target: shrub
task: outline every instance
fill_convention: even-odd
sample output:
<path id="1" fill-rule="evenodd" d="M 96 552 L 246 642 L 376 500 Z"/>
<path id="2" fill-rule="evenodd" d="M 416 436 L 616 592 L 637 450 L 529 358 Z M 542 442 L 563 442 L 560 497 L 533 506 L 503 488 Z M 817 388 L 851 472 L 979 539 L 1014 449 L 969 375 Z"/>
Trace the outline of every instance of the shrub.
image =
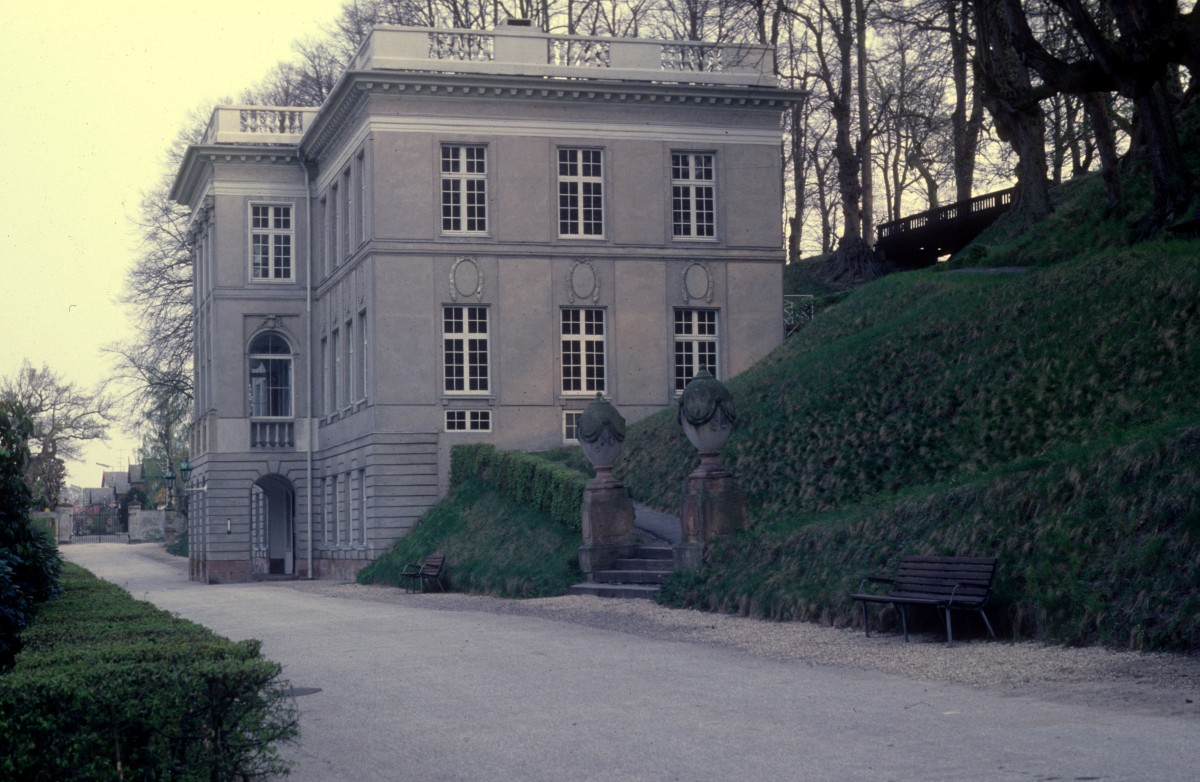
<path id="1" fill-rule="evenodd" d="M 276 747 L 299 734 L 295 708 L 279 678 L 280 665 L 262 658 L 258 641 L 234 643 L 188 621 L 177 619 L 72 565 L 65 566 L 65 594 L 45 605 L 23 636 L 25 645 L 13 670 L 0 678 L 0 778 L 15 780 L 110 779 L 235 780 L 282 773 L 287 767 Z"/>
<path id="2" fill-rule="evenodd" d="M 527 453 L 500 450 L 489 444 L 457 445 L 451 451 L 451 482 L 455 486 L 473 478 L 479 478 L 515 502 L 546 513 L 557 522 L 574 531 L 581 531 L 581 505 L 587 478 L 577 471 Z"/>
<path id="3" fill-rule="evenodd" d="M 19 634 L 32 620 L 37 605 L 58 593 L 61 564 L 54 542 L 32 525 L 30 516 L 31 496 L 22 474 L 29 455 L 26 442 L 32 430 L 32 422 L 20 407 L 0 404 L 0 672 L 9 668 L 19 647 Z"/>

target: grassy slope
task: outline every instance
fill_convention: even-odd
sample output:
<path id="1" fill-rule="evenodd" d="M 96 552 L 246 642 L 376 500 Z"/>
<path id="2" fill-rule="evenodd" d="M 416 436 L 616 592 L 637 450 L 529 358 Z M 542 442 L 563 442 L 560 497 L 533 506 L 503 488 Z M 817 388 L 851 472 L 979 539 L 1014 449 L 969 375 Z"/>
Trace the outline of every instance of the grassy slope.
<path id="1" fill-rule="evenodd" d="M 387 553 L 359 573 L 359 583 L 398 584 L 398 575 L 407 563 L 418 562 L 428 555 L 438 553 L 446 554 L 446 570 L 451 589 L 507 597 L 533 597 L 562 594 L 581 578 L 577 563 L 578 537 L 543 513 L 516 505 L 475 479 L 453 489 L 449 497 L 424 514 L 417 525 Z"/>
<path id="2" fill-rule="evenodd" d="M 1132 242 L 1134 213 L 1107 220 L 1095 178 L 1067 186 L 1057 215 L 1031 230 L 1008 236 L 996 229 L 954 266 L 1026 266 L 1028 274 L 947 274 L 945 269 L 890 276 L 853 292 L 758 366 L 730 382 L 742 418 L 723 455 L 747 490 L 754 528 L 716 550 L 700 576 L 674 579 L 666 595 L 670 602 L 770 617 L 811 619 L 842 624 L 860 621 L 847 597 L 864 574 L 891 569 L 905 553 L 997 554 L 1001 557 L 999 623 L 1017 636 L 1151 648 L 1200 648 L 1200 353 L 1200 241 Z M 667 412 L 631 428 L 620 473 L 636 496 L 663 508 L 678 507 L 678 486 L 696 459 Z"/>

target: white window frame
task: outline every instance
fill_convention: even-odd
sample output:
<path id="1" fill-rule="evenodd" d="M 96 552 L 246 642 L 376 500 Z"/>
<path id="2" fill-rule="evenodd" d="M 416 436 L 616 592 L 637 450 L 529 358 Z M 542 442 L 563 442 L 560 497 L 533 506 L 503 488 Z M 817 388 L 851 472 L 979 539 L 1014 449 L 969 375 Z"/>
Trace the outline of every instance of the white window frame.
<path id="1" fill-rule="evenodd" d="M 449 395 L 478 395 L 491 393 L 490 348 L 490 312 L 486 305 L 442 305 L 442 392 Z"/>
<path id="2" fill-rule="evenodd" d="M 267 332 L 253 337 L 247 350 L 247 381 L 249 409 L 249 417 L 253 419 L 285 420 L 294 418 L 295 403 L 294 354 L 290 342 L 279 334 L 272 332 Z M 253 351 L 255 343 L 267 337 L 273 337 L 285 347 L 287 352 Z M 259 376 L 265 379 L 256 385 L 256 380 Z M 283 382 L 270 382 L 283 376 Z M 269 412 L 260 412 L 265 407 Z"/>
<path id="3" fill-rule="evenodd" d="M 703 368 L 708 368 L 711 374 L 719 378 L 721 362 L 719 311 L 715 309 L 676 308 L 673 317 L 673 379 L 675 393 L 681 393 L 692 378 Z M 711 365 L 705 360 L 711 357 Z"/>
<path id="4" fill-rule="evenodd" d="M 589 395 L 607 391 L 606 329 L 606 314 L 604 308 L 582 308 L 562 308 L 560 316 L 560 391 L 565 395 Z"/>
<path id="5" fill-rule="evenodd" d="M 562 147 L 557 149 L 557 162 L 556 166 L 558 202 L 557 215 L 559 238 L 603 239 L 605 235 L 604 172 L 604 149 L 587 147 Z"/>
<path id="6" fill-rule="evenodd" d="M 672 237 L 677 240 L 697 240 L 712 241 L 716 239 L 716 154 L 711 152 L 691 152 L 671 151 Z"/>
<path id="7" fill-rule="evenodd" d="M 252 202 L 249 206 L 249 273 L 251 281 L 257 283 L 291 283 L 294 279 L 295 253 L 294 212 L 291 204 Z M 263 247 L 266 253 L 260 254 L 259 247 Z"/>
<path id="8" fill-rule="evenodd" d="M 440 149 L 440 186 L 439 190 L 441 222 L 441 233 L 448 235 L 486 235 L 488 231 L 488 148 L 486 144 L 442 143 Z"/>
<path id="9" fill-rule="evenodd" d="M 485 409 L 453 409 L 444 411 L 444 431 L 449 433 L 468 432 L 492 432 L 492 419 L 491 410 Z"/>
<path id="10" fill-rule="evenodd" d="M 563 411 L 563 443 L 566 445 L 574 445 L 579 444 L 578 431 L 583 411 L 573 410 Z"/>

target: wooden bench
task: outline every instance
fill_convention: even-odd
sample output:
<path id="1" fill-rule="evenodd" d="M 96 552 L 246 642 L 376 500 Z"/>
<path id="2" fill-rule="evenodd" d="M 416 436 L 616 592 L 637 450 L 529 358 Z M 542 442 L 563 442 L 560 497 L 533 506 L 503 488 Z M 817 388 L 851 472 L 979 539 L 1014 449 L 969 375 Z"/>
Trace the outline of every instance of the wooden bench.
<path id="1" fill-rule="evenodd" d="M 991 593 L 997 562 L 997 558 L 963 557 L 932 557 L 908 556 L 901 558 L 895 578 L 867 577 L 860 582 L 859 591 L 850 597 L 861 602 L 864 620 L 864 628 L 869 638 L 869 623 L 867 613 L 867 603 L 892 603 L 900 613 L 905 641 L 908 642 L 907 613 L 907 606 L 930 606 L 944 612 L 947 636 L 947 646 L 952 646 L 951 612 L 955 610 L 975 610 L 981 615 L 991 637 L 997 637 L 983 609 Z M 891 590 L 888 594 L 863 592 L 866 583 L 891 584 Z"/>
<path id="2" fill-rule="evenodd" d="M 416 591 L 425 592 L 425 585 L 432 582 L 438 586 L 439 591 L 446 591 L 442 575 L 445 562 L 445 555 L 432 555 L 425 558 L 422 563 L 411 563 L 405 566 L 399 577 L 400 584 L 407 592 Z"/>

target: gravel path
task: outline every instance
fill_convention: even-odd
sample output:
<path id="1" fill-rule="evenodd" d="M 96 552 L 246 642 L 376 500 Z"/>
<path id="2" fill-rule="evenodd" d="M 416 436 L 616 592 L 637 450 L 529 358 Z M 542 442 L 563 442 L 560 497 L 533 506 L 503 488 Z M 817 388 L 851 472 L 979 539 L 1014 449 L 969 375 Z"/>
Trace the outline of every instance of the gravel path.
<path id="1" fill-rule="evenodd" d="M 907 645 L 900 636 L 887 634 L 866 638 L 861 631 L 795 622 L 780 623 L 688 610 L 667 609 L 647 600 L 625 600 L 577 596 L 522 600 L 508 600 L 464 594 L 407 594 L 395 588 L 323 581 L 281 582 L 279 586 L 356 600 L 398 602 L 429 610 L 483 612 L 537 617 L 665 640 L 720 645 L 770 659 L 809 665 L 882 671 L 914 679 L 955 683 L 1005 694 L 1149 715 L 1200 718 L 1200 657 L 1193 655 L 1121 652 L 1098 648 L 1069 648 L 1030 642 L 965 641 L 946 649 L 943 637 L 914 635 Z"/>

